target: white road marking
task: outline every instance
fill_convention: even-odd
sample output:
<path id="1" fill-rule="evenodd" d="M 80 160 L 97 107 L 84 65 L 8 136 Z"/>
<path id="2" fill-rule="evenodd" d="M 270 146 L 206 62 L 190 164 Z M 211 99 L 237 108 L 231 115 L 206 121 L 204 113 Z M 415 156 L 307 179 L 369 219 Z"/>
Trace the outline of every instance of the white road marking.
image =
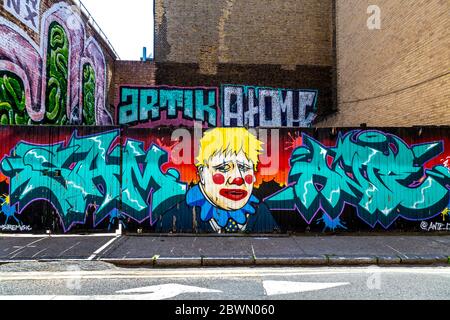
<path id="1" fill-rule="evenodd" d="M 174 284 L 166 284 L 164 285 L 159 285 L 128 290 L 118 291 L 115 293 L 126 294 L 141 293 L 145 293 L 147 298 L 151 298 L 151 300 L 157 300 L 168 299 L 173 298 L 181 294 L 188 293 L 223 293 L 219 290 L 215 290 L 204 288 Z"/>
<path id="2" fill-rule="evenodd" d="M 161 300 L 173 298 L 181 294 L 190 293 L 223 293 L 222 291 L 190 286 L 174 284 L 167 284 L 120 291 L 116 291 L 116 295 L 88 295 L 82 296 L 46 295 L 22 295 L 0 296 L 0 300 L 37 300 L 41 301 L 48 300 Z"/>
<path id="3" fill-rule="evenodd" d="M 388 245 L 386 245 L 386 246 L 394 251 L 400 255 L 404 258 L 408 258 L 408 257 L 398 250 Z"/>
<path id="4" fill-rule="evenodd" d="M 65 250 L 60 253 L 59 256 L 61 256 L 65 253 L 77 246 L 82 242 L 77 242 L 76 244 Z"/>
<path id="5" fill-rule="evenodd" d="M 91 279 L 173 279 L 178 278 L 182 279 L 191 278 L 238 278 L 275 277 L 320 275 L 359 274 L 367 275 L 368 271 L 374 272 L 372 268 L 303 268 L 298 268 L 299 271 L 289 271 L 293 269 L 255 269 L 251 270 L 247 269 L 203 269 L 198 269 L 158 270 L 119 270 L 89 271 L 40 272 L 0 272 L 0 281 L 57 280 L 63 280 L 75 278 L 82 280 Z M 380 268 L 376 270 L 377 273 L 406 274 L 423 274 L 441 276 L 450 276 L 450 267 L 438 267 L 436 268 Z"/>
<path id="6" fill-rule="evenodd" d="M 350 285 L 350 283 L 323 283 L 301 282 L 277 281 L 263 281 L 263 285 L 266 293 L 269 296 L 279 295 L 283 295 L 295 293 L 299 293 L 315 291 L 323 290 L 337 287 Z"/>
<path id="7" fill-rule="evenodd" d="M 34 255 L 31 257 L 34 258 L 40 254 L 47 250 L 47 248 L 44 248 L 44 249 L 38 252 Z"/>
<path id="8" fill-rule="evenodd" d="M 34 241 L 24 246 L 18 247 L 16 248 L 19 248 L 14 251 L 8 254 L 12 256 L 11 258 L 13 258 L 18 254 L 14 254 L 17 252 L 23 249 L 28 248 L 34 244 L 35 244 L 46 239 L 47 238 L 41 238 L 41 239 Z"/>
<path id="9" fill-rule="evenodd" d="M 19 251 L 14 254 L 14 255 L 9 258 L 12 259 L 13 259 L 17 256 L 24 252 L 25 250 L 20 249 Z"/>
<path id="10" fill-rule="evenodd" d="M 115 236 L 114 238 L 109 241 L 104 245 L 97 250 L 87 259 L 85 260 L 90 261 L 91 261 L 99 254 L 103 251 L 115 241 L 119 238 L 121 237 L 119 236 Z"/>

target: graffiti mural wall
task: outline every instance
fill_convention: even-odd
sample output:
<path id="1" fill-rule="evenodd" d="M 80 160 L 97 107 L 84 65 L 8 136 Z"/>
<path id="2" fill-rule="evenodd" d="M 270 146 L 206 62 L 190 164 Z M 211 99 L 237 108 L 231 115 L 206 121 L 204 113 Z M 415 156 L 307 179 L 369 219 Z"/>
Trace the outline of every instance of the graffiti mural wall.
<path id="1" fill-rule="evenodd" d="M 17 1 L 9 0 L 4 1 L 4 9 L 10 13 L 23 23 L 29 28 L 36 32 L 40 31 L 39 30 L 39 26 L 40 20 L 39 22 L 40 6 L 40 0 L 23 1 L 19 0 Z"/>
<path id="2" fill-rule="evenodd" d="M 198 122 L 207 127 L 215 127 L 220 125 L 220 121 L 221 115 L 218 103 L 218 88 L 188 88 L 161 86 L 153 87 L 128 87 L 122 86 L 120 89 L 120 101 L 117 108 L 118 123 L 122 125 L 127 125 L 146 128 L 155 128 L 159 126 L 169 125 L 178 126 L 176 125 L 194 126 L 194 122 Z"/>
<path id="3" fill-rule="evenodd" d="M 1 147 L 0 178 L 0 232 L 41 232 L 49 229 L 61 233 L 80 230 L 113 232 L 119 224 L 132 233 L 141 228 L 146 232 L 249 233 L 351 231 L 385 231 L 405 230 L 429 232 L 450 231 L 449 206 L 450 199 L 449 128 L 401 129 L 309 129 L 181 128 L 58 127 L 40 127 L 2 126 L 0 130 Z"/>
<path id="4" fill-rule="evenodd" d="M 0 120 L 2 125 L 28 125 L 41 124 L 64 125 L 68 124 L 77 125 L 110 125 L 114 122 L 106 107 L 106 90 L 107 86 L 106 71 L 107 67 L 103 50 L 95 38 L 89 34 L 77 7 L 63 2 L 55 4 L 44 12 L 40 12 L 40 1 L 4 1 L 4 8 L 34 32 L 33 37 L 17 24 L 0 16 Z"/>
<path id="5" fill-rule="evenodd" d="M 121 86 L 117 104 L 116 117 L 118 124 L 131 126 L 137 128 L 155 128 L 159 126 L 175 126 L 182 125 L 192 127 L 197 123 L 204 127 L 244 127 L 257 128 L 286 127 L 300 127 L 305 128 L 312 127 L 313 123 L 317 116 L 317 108 L 318 90 L 293 90 L 234 85 L 225 85 L 221 87 L 219 100 L 219 88 L 154 86 L 147 87 Z"/>
<path id="6" fill-rule="evenodd" d="M 226 85 L 222 87 L 223 114 L 224 112 L 223 122 L 224 126 L 229 127 L 233 126 L 242 127 L 310 127 L 317 116 L 317 101 L 318 91 L 306 90 L 293 90 Z"/>

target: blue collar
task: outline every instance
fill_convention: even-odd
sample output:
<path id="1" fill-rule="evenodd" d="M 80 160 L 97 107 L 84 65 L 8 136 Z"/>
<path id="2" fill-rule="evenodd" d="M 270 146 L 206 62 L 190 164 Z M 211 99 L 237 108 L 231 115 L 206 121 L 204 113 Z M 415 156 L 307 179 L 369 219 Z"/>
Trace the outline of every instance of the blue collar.
<path id="1" fill-rule="evenodd" d="M 253 203 L 258 204 L 259 200 L 252 195 L 248 203 L 241 209 L 234 211 L 228 211 L 218 208 L 209 202 L 201 190 L 199 185 L 197 185 L 188 191 L 186 198 L 187 204 L 192 207 L 201 207 L 201 220 L 207 222 L 213 219 L 217 222 L 220 227 L 225 228 L 230 220 L 230 219 L 234 221 L 240 225 L 244 225 L 247 221 L 247 215 L 252 215 L 256 213 L 255 209 L 252 205 Z"/>

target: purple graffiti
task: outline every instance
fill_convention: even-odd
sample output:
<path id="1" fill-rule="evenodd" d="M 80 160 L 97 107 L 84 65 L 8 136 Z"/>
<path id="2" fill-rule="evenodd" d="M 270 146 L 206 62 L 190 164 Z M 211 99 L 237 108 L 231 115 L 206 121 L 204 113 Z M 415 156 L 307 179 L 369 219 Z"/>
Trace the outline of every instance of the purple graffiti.
<path id="1" fill-rule="evenodd" d="M 44 120 L 46 108 L 47 69 L 47 52 L 50 26 L 54 21 L 63 27 L 70 43 L 69 72 L 67 81 L 68 91 L 66 114 L 71 122 L 77 123 L 74 118 L 82 119 L 83 109 L 81 83 L 83 66 L 87 61 L 94 68 L 96 81 L 95 102 L 96 125 L 112 125 L 113 121 L 106 108 L 105 96 L 106 92 L 106 65 L 105 58 L 100 47 L 94 38 L 86 39 L 86 33 L 84 23 L 78 13 L 74 12 L 71 7 L 65 3 L 59 3 L 54 5 L 43 14 L 40 35 L 41 42 L 39 46 L 23 32 L 20 27 L 0 17 L 0 71 L 8 71 L 18 76 L 24 84 L 27 111 L 32 121 L 39 122 Z"/>

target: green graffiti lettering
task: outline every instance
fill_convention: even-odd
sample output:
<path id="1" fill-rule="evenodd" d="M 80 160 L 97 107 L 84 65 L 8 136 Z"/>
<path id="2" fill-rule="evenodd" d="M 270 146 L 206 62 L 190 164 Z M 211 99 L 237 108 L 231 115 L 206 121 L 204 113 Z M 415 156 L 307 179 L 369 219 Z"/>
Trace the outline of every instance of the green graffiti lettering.
<path id="1" fill-rule="evenodd" d="M 15 75 L 9 72 L 1 71 L 0 74 L 0 125 L 21 125 L 28 124 L 30 119 L 26 109 L 26 103 L 25 92 L 22 80 Z"/>
<path id="2" fill-rule="evenodd" d="M 50 27 L 48 41 L 49 45 L 47 53 L 47 78 L 46 101 L 47 110 L 45 115 L 46 121 L 44 122 L 51 124 L 63 125 L 67 123 L 67 117 L 66 113 L 67 101 L 68 77 L 69 46 L 69 42 L 65 31 L 63 27 L 54 21 Z"/>
<path id="3" fill-rule="evenodd" d="M 83 67 L 82 91 L 83 97 L 83 123 L 86 125 L 96 125 L 95 112 L 95 72 L 91 65 L 85 64 Z"/>

